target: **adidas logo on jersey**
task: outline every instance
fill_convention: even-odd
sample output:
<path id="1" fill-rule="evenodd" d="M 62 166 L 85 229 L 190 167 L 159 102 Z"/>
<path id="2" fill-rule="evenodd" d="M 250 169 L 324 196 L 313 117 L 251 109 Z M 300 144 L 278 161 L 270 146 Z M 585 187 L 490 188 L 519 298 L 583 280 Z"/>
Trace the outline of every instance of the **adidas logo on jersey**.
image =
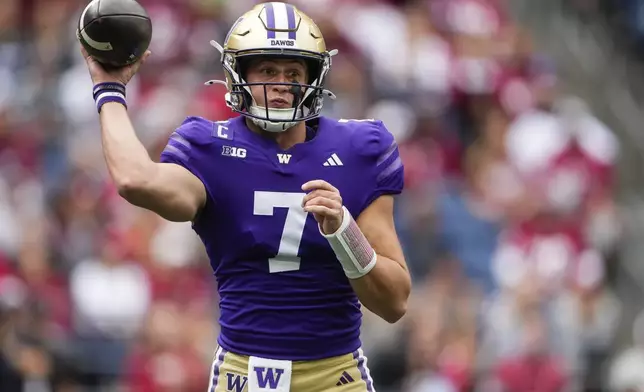
<path id="1" fill-rule="evenodd" d="M 355 381 L 351 375 L 345 371 L 344 371 L 341 376 L 339 380 L 336 384 L 336 386 L 340 386 L 345 385 L 351 383 Z"/>
<path id="2" fill-rule="evenodd" d="M 324 162 L 323 166 L 343 166 L 343 163 L 335 153 L 334 153 Z"/>

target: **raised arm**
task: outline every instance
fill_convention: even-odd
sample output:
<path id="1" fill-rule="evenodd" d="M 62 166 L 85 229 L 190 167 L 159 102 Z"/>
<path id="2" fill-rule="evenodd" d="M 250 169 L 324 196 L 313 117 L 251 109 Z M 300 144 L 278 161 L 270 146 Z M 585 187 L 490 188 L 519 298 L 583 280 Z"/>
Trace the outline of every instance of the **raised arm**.
<path id="1" fill-rule="evenodd" d="M 100 110 L 100 116 L 103 150 L 109 172 L 118 189 L 120 195 L 134 205 L 150 210 L 171 221 L 192 221 L 206 201 L 206 190 L 200 179 L 183 167 L 170 163 L 157 163 L 152 160 L 136 134 L 124 104 L 117 92 L 109 89 L 109 83 L 124 87 L 149 55 L 149 51 L 136 64 L 112 71 L 107 71 L 82 49 L 94 86 L 106 86 L 94 88 Z M 97 88 L 100 94 L 96 94 Z M 105 93 L 100 95 L 101 90 Z"/>

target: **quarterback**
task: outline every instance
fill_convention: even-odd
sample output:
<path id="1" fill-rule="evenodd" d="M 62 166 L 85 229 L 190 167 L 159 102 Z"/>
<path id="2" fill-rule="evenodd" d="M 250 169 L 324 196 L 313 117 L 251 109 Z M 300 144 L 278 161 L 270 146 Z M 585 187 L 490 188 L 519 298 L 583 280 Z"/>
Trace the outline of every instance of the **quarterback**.
<path id="1" fill-rule="evenodd" d="M 124 95 L 125 86 L 150 53 L 129 67 L 108 71 L 84 52 L 92 79 L 102 132 L 103 149 L 109 171 L 122 197 L 171 221 L 190 221 L 206 249 L 219 286 L 221 331 L 212 367 L 209 391 L 281 391 L 304 392 L 329 391 L 374 391 L 373 384 L 360 343 L 361 312 L 359 303 L 392 324 L 405 314 L 411 283 L 393 221 L 393 195 L 403 191 L 403 168 L 396 143 L 382 122 L 373 120 L 334 120 L 320 115 L 324 98 L 334 95 L 323 87 L 335 50 L 328 51 L 319 28 L 310 18 L 291 5 L 275 2 L 257 5 L 235 22 L 223 45 L 210 41 L 220 52 L 226 80 L 207 82 L 227 85 L 226 104 L 241 116 L 218 122 L 190 116 L 172 133 L 158 163 L 152 160 L 137 137 L 128 116 Z"/>

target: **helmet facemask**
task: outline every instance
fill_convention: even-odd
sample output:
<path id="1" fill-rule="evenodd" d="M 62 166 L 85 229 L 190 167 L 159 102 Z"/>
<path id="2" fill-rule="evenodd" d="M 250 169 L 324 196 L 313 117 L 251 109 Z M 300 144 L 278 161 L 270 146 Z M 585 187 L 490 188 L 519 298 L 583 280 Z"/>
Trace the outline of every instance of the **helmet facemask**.
<path id="1" fill-rule="evenodd" d="M 338 51 L 333 51 L 322 53 L 283 49 L 275 50 L 241 50 L 237 51 L 225 50 L 216 42 L 211 41 L 211 45 L 218 49 L 222 55 L 222 62 L 227 81 L 210 81 L 206 84 L 224 84 L 229 88 L 226 97 L 226 103 L 232 110 L 249 118 L 261 129 L 270 132 L 282 132 L 294 126 L 299 122 L 311 120 L 319 116 L 323 105 L 324 96 L 335 98 L 334 94 L 324 88 L 324 83 L 331 65 L 331 56 L 335 55 Z M 244 78 L 245 65 L 251 60 L 264 57 L 304 60 L 307 64 L 308 76 L 307 84 L 266 82 L 248 83 Z M 268 91 L 272 86 L 287 86 L 294 99 L 292 108 L 270 108 L 258 105 L 253 96 L 251 90 L 251 86 L 263 86 L 264 102 L 268 103 Z"/>

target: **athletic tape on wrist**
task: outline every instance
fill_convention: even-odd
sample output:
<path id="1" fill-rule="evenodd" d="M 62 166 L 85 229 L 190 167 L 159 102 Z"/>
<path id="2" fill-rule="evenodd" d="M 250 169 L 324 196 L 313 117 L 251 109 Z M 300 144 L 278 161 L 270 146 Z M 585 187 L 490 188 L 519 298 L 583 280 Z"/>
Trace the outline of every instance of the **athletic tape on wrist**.
<path id="1" fill-rule="evenodd" d="M 346 207 L 343 206 L 343 219 L 340 228 L 333 234 L 324 234 L 319 226 L 320 232 L 327 240 L 334 251 L 344 270 L 346 276 L 350 279 L 356 279 L 365 275 L 375 267 L 377 256 L 375 251 L 371 246 Z"/>

